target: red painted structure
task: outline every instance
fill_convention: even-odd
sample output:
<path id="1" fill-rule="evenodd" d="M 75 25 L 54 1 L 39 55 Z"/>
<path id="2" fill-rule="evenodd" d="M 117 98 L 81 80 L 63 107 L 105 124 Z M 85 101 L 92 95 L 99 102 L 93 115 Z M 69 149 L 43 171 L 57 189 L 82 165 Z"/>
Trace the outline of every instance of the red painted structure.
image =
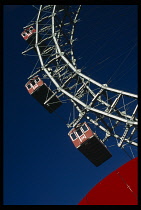
<path id="1" fill-rule="evenodd" d="M 102 164 L 102 163 L 106 161 L 112 156 L 106 146 L 91 129 L 87 124 L 88 123 L 84 122 L 80 124 L 75 128 L 71 129 L 71 130 L 68 134 L 72 141 L 75 147 L 87 158 L 96 166 L 98 166 Z"/>
<path id="2" fill-rule="evenodd" d="M 23 40 L 28 40 L 32 35 L 36 33 L 36 29 L 33 28 L 33 26 L 29 26 L 31 27 L 25 29 L 21 34 L 21 36 L 25 39 Z"/>
<path id="3" fill-rule="evenodd" d="M 30 95 L 34 93 L 33 92 L 38 88 L 40 87 L 45 83 L 37 76 L 34 77 L 28 81 L 25 85 L 26 88 Z"/>
<path id="4" fill-rule="evenodd" d="M 55 111 L 62 103 L 58 97 L 54 93 L 46 84 L 46 83 L 43 82 L 40 77 L 36 76 L 35 76 L 26 83 L 25 86 L 29 94 L 33 96 L 47 111 L 51 113 Z"/>
<path id="5" fill-rule="evenodd" d="M 25 29 L 24 30 L 21 34 L 21 35 L 25 41 L 29 44 L 29 46 L 33 48 L 34 51 L 38 54 L 38 53 L 35 46 L 36 42 L 36 30 L 33 26 L 29 26 L 31 27 L 28 27 Z M 52 49 L 47 51 L 49 52 L 47 53 L 46 51 L 44 55 L 44 51 L 45 51 L 48 49 L 46 48 L 47 44 L 45 40 L 44 42 L 43 40 L 39 33 L 38 34 L 38 45 L 41 55 L 42 53 L 42 58 L 45 59 L 49 57 L 53 50 Z"/>
<path id="6" fill-rule="evenodd" d="M 76 148 L 80 147 L 82 143 L 86 141 L 86 140 L 94 135 L 96 135 L 90 128 L 86 123 L 85 121 L 83 124 L 78 125 L 78 128 L 75 128 L 71 129 L 71 130 L 68 134 L 70 137 L 73 143 Z"/>
<path id="7" fill-rule="evenodd" d="M 93 188 L 89 191 L 87 195 L 80 201 L 78 205 L 138 205 L 138 158 L 135 158 L 120 167 L 102 180 Z"/>

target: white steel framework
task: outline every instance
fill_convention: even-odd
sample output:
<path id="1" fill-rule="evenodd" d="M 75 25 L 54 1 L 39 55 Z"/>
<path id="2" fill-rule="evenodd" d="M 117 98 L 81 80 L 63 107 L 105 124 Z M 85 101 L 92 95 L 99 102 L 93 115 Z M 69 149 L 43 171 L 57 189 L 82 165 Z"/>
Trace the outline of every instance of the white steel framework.
<path id="1" fill-rule="evenodd" d="M 82 73 L 81 69 L 77 67 L 76 59 L 74 55 L 73 49 L 75 25 L 79 20 L 78 15 L 80 11 L 81 5 L 41 5 L 35 8 L 38 10 L 36 19 L 32 20 L 30 24 L 24 27 L 24 29 L 32 25 L 36 28 L 36 38 L 22 54 L 25 55 L 33 54 L 33 49 L 35 49 L 38 60 L 40 64 L 38 68 L 35 66 L 34 70 L 28 78 L 29 79 L 38 74 L 42 74 L 43 78 L 48 80 L 49 84 L 55 95 L 56 95 L 62 100 L 69 100 L 73 105 L 75 109 L 75 116 L 73 116 L 73 120 L 66 124 L 68 128 L 74 127 L 81 122 L 85 121 L 96 126 L 99 131 L 98 135 L 104 143 L 111 137 L 115 137 L 117 146 L 122 148 L 128 144 L 134 147 L 138 147 L 137 138 L 137 129 L 138 123 L 137 114 L 138 106 L 137 102 L 138 96 L 135 94 L 111 88 L 106 84 L 102 84 Z M 50 97 L 45 103 L 49 103 Z"/>

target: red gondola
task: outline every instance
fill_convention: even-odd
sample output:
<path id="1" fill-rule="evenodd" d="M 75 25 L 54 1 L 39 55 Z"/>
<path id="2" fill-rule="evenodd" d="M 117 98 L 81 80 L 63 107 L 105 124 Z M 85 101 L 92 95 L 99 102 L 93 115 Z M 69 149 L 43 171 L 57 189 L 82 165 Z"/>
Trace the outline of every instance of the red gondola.
<path id="1" fill-rule="evenodd" d="M 37 51 L 35 47 L 36 39 L 36 29 L 32 26 L 31 26 L 27 28 L 21 33 L 21 35 L 24 39 L 29 45 L 29 46 L 33 47 L 33 49 L 37 54 Z M 45 41 L 42 41 L 42 38 L 38 32 L 38 43 L 40 42 L 42 43 L 38 44 L 38 46 L 41 54 L 42 53 L 46 50 L 46 48 L 47 45 Z M 49 55 L 50 57 L 50 54 L 51 52 L 47 54 L 42 56 L 43 59 L 46 59 Z"/>
<path id="2" fill-rule="evenodd" d="M 91 161 L 95 166 L 99 166 L 100 165 L 107 160 L 112 156 L 106 146 L 91 129 L 87 124 L 86 122 L 83 123 L 78 125 L 77 128 L 73 128 L 68 134 L 70 137 L 75 147 Z"/>
<path id="3" fill-rule="evenodd" d="M 21 35 L 24 39 L 25 40 L 27 41 L 32 35 L 36 33 L 36 29 L 33 28 L 33 26 L 31 26 L 27 28 L 21 33 Z"/>
<path id="4" fill-rule="evenodd" d="M 26 88 L 30 95 L 32 95 L 43 107 L 51 113 L 57 109 L 62 103 L 59 99 L 49 87 L 37 76 L 35 76 L 35 77 L 29 80 L 25 85 Z"/>

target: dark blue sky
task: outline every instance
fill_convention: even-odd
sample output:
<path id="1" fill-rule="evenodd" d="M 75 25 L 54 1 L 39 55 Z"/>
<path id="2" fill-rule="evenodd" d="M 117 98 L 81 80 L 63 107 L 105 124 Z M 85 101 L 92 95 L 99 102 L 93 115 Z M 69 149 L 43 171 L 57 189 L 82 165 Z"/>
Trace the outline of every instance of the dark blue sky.
<path id="1" fill-rule="evenodd" d="M 4 17 L 3 21 L 4 39 L 4 136 L 3 147 L 4 145 L 3 156 L 4 165 L 3 175 L 4 191 L 3 196 L 5 205 L 76 205 L 86 194 L 91 189 L 102 179 L 110 173 L 131 159 L 123 151 L 115 146 L 110 148 L 113 157 L 97 168 L 79 152 L 75 148 L 71 142 L 67 134 L 69 130 L 61 119 L 54 113 L 50 114 L 28 94 L 24 86 L 34 66 L 34 61 L 29 57 L 24 57 L 21 53 L 27 46 L 20 34 L 36 13 L 36 10 L 30 5 L 4 5 Z M 102 83 L 106 83 L 116 69 L 116 72 L 109 86 L 129 92 L 137 94 L 137 24 L 137 5 L 86 5 L 82 7 L 80 15 L 81 22 L 79 22 L 76 28 L 76 36 L 78 40 L 75 48 L 77 57 L 82 57 L 77 63 L 80 68 L 86 67 L 83 71 L 97 81 Z M 64 116 L 64 109 L 68 107 L 63 104 L 64 107 L 57 111 L 60 116 Z"/>

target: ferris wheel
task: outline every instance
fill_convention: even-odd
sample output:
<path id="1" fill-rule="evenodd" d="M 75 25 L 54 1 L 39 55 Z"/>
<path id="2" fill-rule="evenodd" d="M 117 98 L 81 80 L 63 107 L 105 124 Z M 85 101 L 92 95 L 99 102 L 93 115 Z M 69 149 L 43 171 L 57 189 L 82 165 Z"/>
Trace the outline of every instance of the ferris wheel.
<path id="1" fill-rule="evenodd" d="M 21 54 L 26 55 L 33 56 L 33 59 L 36 59 L 35 65 L 31 73 L 25 86 L 29 94 L 35 98 L 48 112 L 59 112 L 59 107 L 64 105 L 66 103 L 70 103 L 73 107 L 71 111 L 66 109 L 64 115 L 68 115 L 68 121 L 66 125 L 70 130 L 68 134 L 74 146 L 88 158 L 94 165 L 99 166 L 105 161 L 112 157 L 112 155 L 109 150 L 110 140 L 118 147 L 127 151 L 134 157 L 133 149 L 137 150 L 138 145 L 137 140 L 137 133 L 138 121 L 137 117 L 138 103 L 138 95 L 109 87 L 108 84 L 102 84 L 85 74 L 83 72 L 77 65 L 77 60 L 75 57 L 73 45 L 75 41 L 74 35 L 76 24 L 79 21 L 78 16 L 82 5 L 33 5 L 37 11 L 37 15 L 31 21 L 28 25 L 24 27 L 24 31 L 21 34 L 23 38 L 28 44 L 27 48 Z M 96 132 L 94 131 L 94 127 L 97 127 Z"/>

